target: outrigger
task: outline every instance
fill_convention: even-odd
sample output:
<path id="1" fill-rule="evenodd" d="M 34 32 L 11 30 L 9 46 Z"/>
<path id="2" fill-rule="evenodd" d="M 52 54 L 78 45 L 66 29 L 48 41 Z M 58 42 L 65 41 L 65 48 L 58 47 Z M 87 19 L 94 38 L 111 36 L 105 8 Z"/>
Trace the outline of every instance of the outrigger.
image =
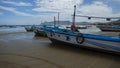
<path id="1" fill-rule="evenodd" d="M 99 51 L 112 53 L 120 55 L 120 36 L 110 36 L 98 35 L 83 33 L 81 33 L 75 29 L 75 16 L 79 16 L 77 15 L 76 14 L 76 6 L 74 6 L 73 22 L 72 27 L 71 25 L 71 30 L 63 29 L 62 29 L 58 27 L 50 27 L 46 26 L 44 29 L 45 33 L 46 31 L 47 36 L 52 42 L 56 44 L 57 43 L 67 44 L 70 45 L 79 46 L 83 48 L 93 49 Z M 112 18 L 98 17 L 82 16 L 83 17 L 88 17 L 88 19 L 95 18 L 103 18 L 108 20 L 112 19 L 116 19 L 117 18 Z M 116 17 L 119 18 L 120 18 L 120 17 Z"/>

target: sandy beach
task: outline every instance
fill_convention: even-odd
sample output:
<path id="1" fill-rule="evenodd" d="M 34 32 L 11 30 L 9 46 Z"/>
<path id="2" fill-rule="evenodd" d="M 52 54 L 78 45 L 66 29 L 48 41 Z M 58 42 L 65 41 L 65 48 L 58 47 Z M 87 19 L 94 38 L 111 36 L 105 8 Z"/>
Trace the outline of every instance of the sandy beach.
<path id="1" fill-rule="evenodd" d="M 80 47 L 75 47 L 63 45 L 55 45 L 51 44 L 51 42 L 48 38 L 42 37 L 34 37 L 34 33 L 32 32 L 19 32 L 17 33 L 1 34 L 0 37 L 0 68 L 120 68 L 120 56 L 104 53 L 97 52 L 85 49 L 79 48 Z"/>

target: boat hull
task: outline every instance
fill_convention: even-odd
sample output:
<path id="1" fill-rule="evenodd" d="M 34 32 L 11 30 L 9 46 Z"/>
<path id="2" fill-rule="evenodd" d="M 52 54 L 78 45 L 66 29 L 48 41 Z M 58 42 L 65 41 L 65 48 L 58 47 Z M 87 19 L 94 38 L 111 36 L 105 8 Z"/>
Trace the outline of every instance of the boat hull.
<path id="1" fill-rule="evenodd" d="M 39 30 L 36 30 L 35 32 L 34 30 L 35 36 L 41 36 L 46 37 L 47 36 L 45 32 L 42 30 L 37 31 Z"/>
<path id="2" fill-rule="evenodd" d="M 33 32 L 33 29 L 29 28 L 25 28 L 27 32 Z"/>
<path id="3" fill-rule="evenodd" d="M 65 45 L 78 47 L 85 49 L 91 50 L 94 51 L 103 52 L 113 54 L 120 55 L 120 52 L 118 51 L 113 51 L 108 49 L 104 49 L 95 47 L 90 47 L 89 45 L 87 46 L 79 45 L 66 42 L 59 40 L 54 39 L 52 38 L 48 38 L 52 41 L 53 45 L 56 44 L 61 45 Z"/>
<path id="4" fill-rule="evenodd" d="M 101 25 L 97 26 L 101 31 L 107 31 L 116 32 L 120 32 L 120 26 L 116 25 L 118 26 L 110 26 L 106 25 L 108 26 L 103 25 L 99 26 Z"/>
<path id="5" fill-rule="evenodd" d="M 120 29 L 116 29 L 108 28 L 100 28 L 101 31 L 105 31 L 116 32 L 120 32 Z"/>
<path id="6" fill-rule="evenodd" d="M 57 43 L 61 43 L 69 45 L 78 46 L 83 47 L 81 48 L 86 48 L 95 50 L 105 52 L 114 53 L 120 55 L 120 45 L 119 47 L 120 43 L 120 42 L 118 42 L 112 41 L 114 42 L 110 41 L 100 40 L 99 39 L 89 38 L 83 34 L 83 36 L 79 36 L 80 39 L 78 39 L 78 36 L 72 36 L 68 34 L 57 33 L 57 32 L 46 31 L 46 33 L 48 37 L 52 42 L 56 44 Z"/>

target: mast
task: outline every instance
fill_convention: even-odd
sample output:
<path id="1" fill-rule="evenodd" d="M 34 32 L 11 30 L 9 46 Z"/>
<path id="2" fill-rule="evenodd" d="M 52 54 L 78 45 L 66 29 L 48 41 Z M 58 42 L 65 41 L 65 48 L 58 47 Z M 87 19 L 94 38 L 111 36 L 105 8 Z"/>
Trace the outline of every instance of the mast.
<path id="1" fill-rule="evenodd" d="M 74 9 L 73 20 L 73 25 L 75 25 L 75 19 L 76 9 L 76 5 L 74 5 Z"/>
<path id="2" fill-rule="evenodd" d="M 58 13 L 58 28 L 59 26 L 59 11 Z"/>
<path id="3" fill-rule="evenodd" d="M 54 28 L 56 25 L 56 19 L 54 15 Z"/>

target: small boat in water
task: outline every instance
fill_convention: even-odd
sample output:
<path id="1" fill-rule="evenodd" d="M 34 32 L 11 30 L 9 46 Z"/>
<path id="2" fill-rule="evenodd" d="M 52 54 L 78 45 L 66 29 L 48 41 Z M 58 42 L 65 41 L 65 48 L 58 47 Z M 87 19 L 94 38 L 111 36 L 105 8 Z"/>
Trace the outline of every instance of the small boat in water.
<path id="1" fill-rule="evenodd" d="M 59 44 L 57 43 L 62 44 L 63 44 L 75 46 L 79 46 L 83 48 L 86 48 L 99 51 L 112 53 L 120 55 L 120 35 L 118 36 L 111 36 L 97 35 L 93 34 L 83 33 L 80 32 L 75 29 L 76 30 L 70 29 L 63 29 L 55 26 L 53 27 L 46 26 L 45 28 L 44 26 L 44 31 L 46 32 L 47 36 L 52 42 L 52 43 Z M 73 26 L 75 22 L 75 11 L 74 9 L 73 22 Z M 75 7 L 76 9 L 76 6 Z"/>
<path id="2" fill-rule="evenodd" d="M 98 25 L 97 27 L 102 31 L 107 31 L 116 32 L 120 32 L 120 25 Z"/>

